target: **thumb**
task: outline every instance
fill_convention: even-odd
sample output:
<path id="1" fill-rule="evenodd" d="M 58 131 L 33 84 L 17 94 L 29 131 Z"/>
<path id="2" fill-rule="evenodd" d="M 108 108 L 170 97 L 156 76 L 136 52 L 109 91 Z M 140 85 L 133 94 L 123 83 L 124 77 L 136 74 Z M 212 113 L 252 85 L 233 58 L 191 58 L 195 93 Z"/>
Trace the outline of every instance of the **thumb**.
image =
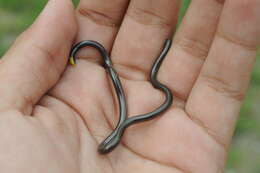
<path id="1" fill-rule="evenodd" d="M 34 24 L 21 35 L 3 58 L 0 67 L 0 111 L 11 109 L 16 109 L 26 114 L 30 114 L 34 105 L 48 89 L 49 89 L 57 82 L 65 67 L 69 53 L 76 31 L 76 25 L 73 5 L 70 0 L 49 0 L 49 1 L 45 8 Z"/>

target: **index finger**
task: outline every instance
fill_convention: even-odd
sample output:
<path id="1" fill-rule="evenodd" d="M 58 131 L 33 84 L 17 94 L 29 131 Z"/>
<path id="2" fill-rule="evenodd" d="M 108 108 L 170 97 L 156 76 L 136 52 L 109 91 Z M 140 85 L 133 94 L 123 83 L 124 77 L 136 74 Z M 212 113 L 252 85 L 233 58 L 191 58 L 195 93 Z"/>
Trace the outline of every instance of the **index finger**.
<path id="1" fill-rule="evenodd" d="M 22 34 L 9 51 L 3 58 L 1 63 L 0 70 L 0 111 L 11 109 L 16 109 L 26 114 L 30 114 L 35 103 L 41 98 L 43 94 L 55 84 L 58 80 L 65 67 L 72 42 L 76 31 L 73 6 L 70 0 L 50 0 L 46 7 L 37 20 L 26 32 Z"/>

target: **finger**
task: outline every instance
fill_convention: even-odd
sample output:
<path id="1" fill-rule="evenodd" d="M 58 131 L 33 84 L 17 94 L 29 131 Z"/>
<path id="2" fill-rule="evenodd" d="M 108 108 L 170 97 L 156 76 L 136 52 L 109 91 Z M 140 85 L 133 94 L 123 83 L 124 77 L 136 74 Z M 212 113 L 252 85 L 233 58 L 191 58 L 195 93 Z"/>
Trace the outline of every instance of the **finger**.
<path id="1" fill-rule="evenodd" d="M 186 110 L 191 117 L 198 122 L 221 144 L 225 146 L 229 144 L 239 112 L 241 103 L 244 97 L 250 78 L 251 71 L 254 63 L 258 46 L 260 42 L 260 1 L 256 0 L 247 1 L 241 0 L 231 1 L 233 0 L 228 0 L 225 5 L 217 33 L 211 50 L 208 58 L 204 65 L 199 77 L 192 91 L 187 104 Z"/>
<path id="2" fill-rule="evenodd" d="M 56 83 L 65 67 L 73 38 L 76 31 L 73 6 L 70 0 L 50 0 L 42 13 L 34 24 L 24 33 L 19 37 L 15 43 L 2 60 L 0 71 L 0 110 L 11 109 L 18 109 L 24 113 L 28 114 L 31 113 L 32 107 L 46 91 Z"/>
<path id="3" fill-rule="evenodd" d="M 122 19 L 124 15 L 124 13 L 127 8 L 129 0 L 114 0 L 112 4 L 111 1 L 99 0 L 81 0 L 79 6 L 77 10 L 77 17 L 79 25 L 79 30 L 78 35 L 76 41 L 77 42 L 84 40 L 94 40 L 99 42 L 109 51 L 111 48 L 115 37 L 121 24 Z M 91 58 L 91 60 L 96 60 L 99 55 L 96 51 L 91 51 L 89 47 L 88 49 L 80 52 L 78 56 L 81 58 Z"/>
<path id="4" fill-rule="evenodd" d="M 127 12 L 117 37 L 112 52 L 112 57 L 119 74 L 124 77 L 130 79 L 145 80 L 150 71 L 152 65 L 154 61 L 160 52 L 164 43 L 167 38 L 171 38 L 177 22 L 177 17 L 179 5 L 179 0 L 132 0 L 129 5 Z"/>
<path id="5" fill-rule="evenodd" d="M 196 0 L 192 1 L 185 17 L 177 32 L 173 43 L 173 47 L 170 51 L 168 56 L 162 66 L 159 75 L 160 80 L 174 91 L 174 95 L 184 100 L 186 100 L 204 62 L 204 61 L 208 54 L 209 49 L 213 40 L 214 36 L 222 9 L 223 5 L 223 2 L 219 0 Z"/>

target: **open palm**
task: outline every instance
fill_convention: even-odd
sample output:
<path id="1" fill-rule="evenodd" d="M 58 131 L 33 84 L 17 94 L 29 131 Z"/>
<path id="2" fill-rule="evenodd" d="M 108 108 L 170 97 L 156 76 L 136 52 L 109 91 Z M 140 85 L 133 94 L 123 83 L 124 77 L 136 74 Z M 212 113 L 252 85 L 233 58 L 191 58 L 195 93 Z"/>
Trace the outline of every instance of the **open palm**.
<path id="1" fill-rule="evenodd" d="M 174 102 L 171 108 L 157 119 L 130 127 L 126 132 L 121 144 L 109 155 L 98 155 L 97 146 L 114 128 L 118 119 L 117 101 L 108 75 L 102 65 L 102 59 L 94 49 L 86 48 L 79 53 L 76 67 L 66 66 L 71 46 L 76 42 L 84 40 L 94 40 L 102 43 L 111 54 L 114 65 L 120 76 L 127 97 L 128 116 L 134 116 L 152 111 L 164 101 L 164 94 L 154 89 L 148 80 L 150 70 L 154 61 L 161 50 L 165 39 L 171 38 L 176 27 L 179 4 L 178 0 L 118 0 L 111 1 L 97 0 L 82 0 L 75 14 L 72 4 L 69 0 L 50 0 L 47 6 L 35 23 L 26 32 L 22 34 L 0 62 L 0 137 L 0 172 L 22 172 L 85 173 L 136 172 L 163 173 L 174 172 L 215 173 L 223 172 L 228 149 L 243 98 L 247 87 L 260 39 L 260 1 L 229 0 L 225 2 L 213 0 L 193 0 L 184 20 L 174 38 L 173 45 L 160 70 L 158 79 L 172 90 L 174 97 Z"/>

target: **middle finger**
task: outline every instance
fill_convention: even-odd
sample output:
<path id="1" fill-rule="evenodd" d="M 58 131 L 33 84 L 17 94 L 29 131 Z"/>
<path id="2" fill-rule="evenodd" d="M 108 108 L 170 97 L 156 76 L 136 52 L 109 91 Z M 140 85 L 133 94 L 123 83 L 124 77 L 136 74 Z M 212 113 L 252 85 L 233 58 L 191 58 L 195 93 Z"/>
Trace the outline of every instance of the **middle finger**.
<path id="1" fill-rule="evenodd" d="M 163 44 L 166 39 L 171 38 L 177 22 L 178 16 L 179 0 L 131 0 L 123 22 L 117 37 L 112 51 L 112 55 L 115 66 L 122 77 L 132 80 L 146 80 L 151 68 L 154 61 L 160 52 L 162 48 Z"/>

